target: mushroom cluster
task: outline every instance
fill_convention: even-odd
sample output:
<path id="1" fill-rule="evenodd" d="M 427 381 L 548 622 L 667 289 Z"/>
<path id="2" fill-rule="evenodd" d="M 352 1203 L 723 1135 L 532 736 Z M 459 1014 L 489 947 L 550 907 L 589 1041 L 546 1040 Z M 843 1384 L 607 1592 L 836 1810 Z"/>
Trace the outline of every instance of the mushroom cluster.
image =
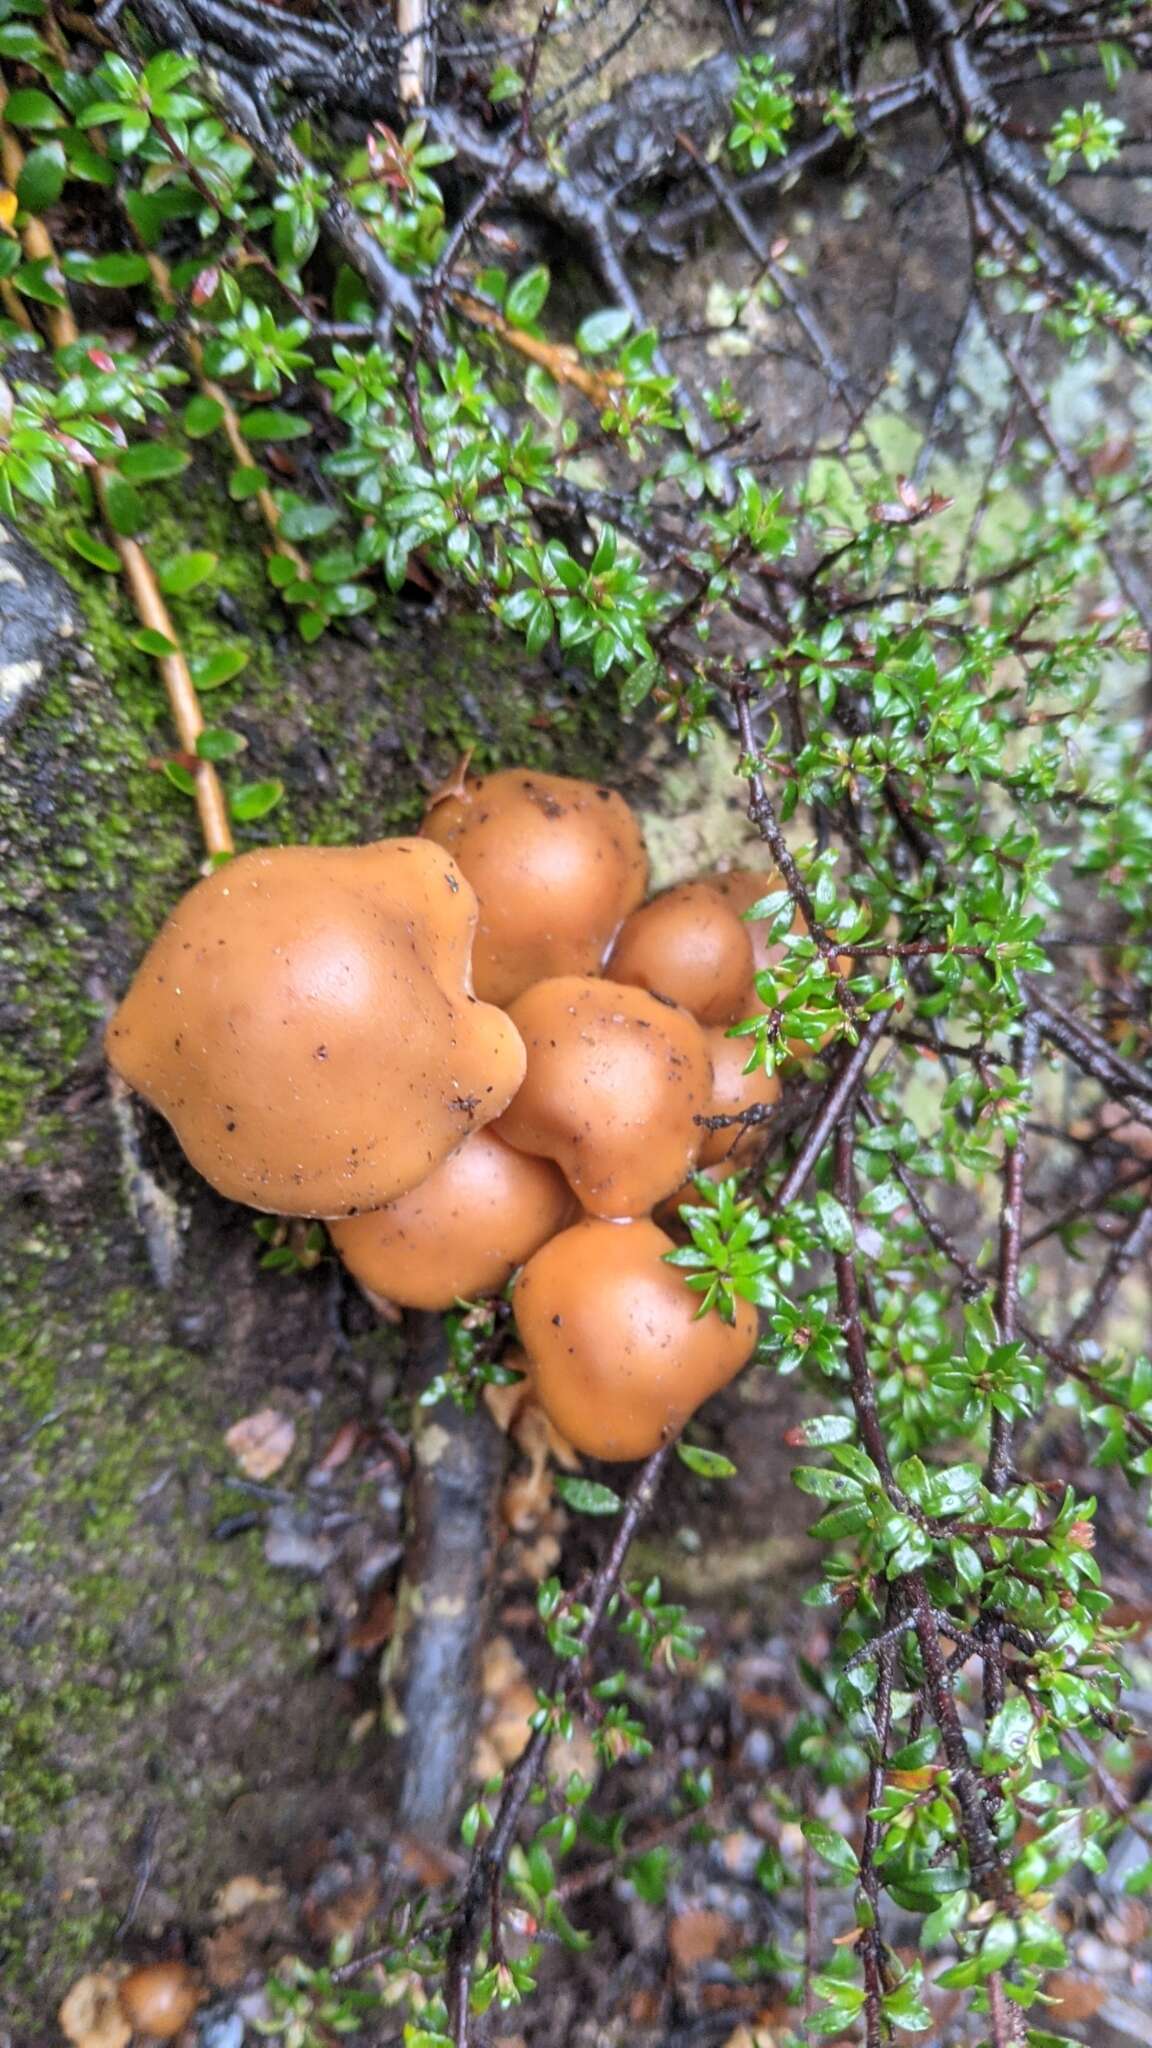
<path id="1" fill-rule="evenodd" d="M 731 1323 L 700 1303 L 666 1255 L 675 1247 L 664 1229 L 698 1170 L 721 1171 L 756 1147 L 755 1122 L 712 1130 L 706 1121 L 774 1102 L 778 1080 L 746 1069 L 746 1044 L 727 1032 L 759 1007 L 754 976 L 773 961 L 747 911 L 777 885 L 771 873 L 738 870 L 679 885 L 645 901 L 649 869 L 638 822 L 617 792 L 572 778 L 513 770 L 463 778 L 431 801 L 420 835 L 353 848 L 285 847 L 246 854 L 219 868 L 187 894 L 160 932 L 107 1031 L 111 1066 L 170 1122 L 189 1159 L 220 1193 L 275 1215 L 325 1218 L 338 1256 L 373 1300 L 430 1311 L 501 1292 L 509 1285 L 533 1395 L 561 1436 L 590 1457 L 625 1460 L 646 1456 L 747 1363 L 757 1337 L 755 1312 L 739 1303 Z"/>

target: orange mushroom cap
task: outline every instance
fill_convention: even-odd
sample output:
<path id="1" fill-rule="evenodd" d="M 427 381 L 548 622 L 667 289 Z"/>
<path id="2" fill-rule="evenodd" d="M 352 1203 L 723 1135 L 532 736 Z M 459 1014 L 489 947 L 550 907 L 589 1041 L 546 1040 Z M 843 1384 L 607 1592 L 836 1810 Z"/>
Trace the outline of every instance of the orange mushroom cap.
<path id="1" fill-rule="evenodd" d="M 514 1310 L 520 1336 L 530 1359 L 533 1393 L 556 1429 L 584 1454 L 606 1460 L 632 1460 L 650 1455 L 667 1435 L 678 1431 L 696 1408 L 737 1374 L 756 1348 L 758 1324 L 754 1308 L 739 1300 L 731 1326 L 713 1309 L 697 1320 L 699 1298 L 663 1257 L 674 1248 L 672 1240 L 650 1220 L 616 1223 L 588 1219 L 554 1237 L 528 1261 L 514 1288 Z"/>
<path id="2" fill-rule="evenodd" d="M 117 1988 L 118 1999 L 135 2032 L 156 2039 L 170 2039 L 181 2033 L 200 2003 L 201 1993 L 195 1976 L 184 1963 L 172 1961 L 142 1966 L 132 1971 L 121 1980 Z"/>
<path id="3" fill-rule="evenodd" d="M 497 1124 L 499 1135 L 518 1148 L 556 1161 L 585 1209 L 600 1217 L 625 1218 L 644 1215 L 687 1176 L 698 1158 L 703 1133 L 694 1118 L 706 1112 L 712 1085 L 711 1066 L 702 1028 L 685 1011 L 634 988 L 580 976 L 561 976 L 538 983 L 511 1004 L 509 1014 L 525 1044 L 528 1066 L 523 1087 Z"/>
<path id="4" fill-rule="evenodd" d="M 619 932 L 604 971 L 614 981 L 638 986 L 679 1003 L 704 1025 L 727 1024 L 742 1015 L 740 1007 L 753 978 L 753 949 L 749 929 L 723 893 L 707 882 L 688 882 L 667 890 L 630 914 Z"/>
<path id="5" fill-rule="evenodd" d="M 429 1310 L 446 1309 L 458 1298 L 469 1299 L 501 1292 L 515 1268 L 567 1222 L 574 1210 L 573 1196 L 560 1170 L 548 1160 L 515 1150 L 488 1129 L 471 1136 L 421 1184 L 385 1207 L 331 1225 L 330 1235 L 345 1266 L 369 1292 L 404 1306 Z"/>
<path id="6" fill-rule="evenodd" d="M 707 1114 L 733 1116 L 758 1104 L 774 1105 L 781 1097 L 781 1084 L 778 1074 L 769 1074 L 761 1067 L 748 1074 L 744 1070 L 754 1043 L 749 1037 L 731 1038 L 721 1028 L 712 1028 L 705 1033 L 713 1068 L 713 1086 Z M 699 1157 L 702 1167 L 725 1161 L 733 1168 L 757 1150 L 763 1132 L 755 1126 L 731 1125 L 705 1131 Z"/>
<path id="7" fill-rule="evenodd" d="M 754 986 L 754 976 L 775 966 L 785 957 L 786 948 L 782 940 L 770 941 L 768 937 L 770 926 L 765 920 L 745 920 L 745 913 L 756 903 L 785 889 L 782 879 L 775 869 L 759 870 L 736 868 L 708 876 L 708 885 L 722 897 L 742 923 L 749 936 L 753 962 L 752 975 L 729 1021 L 765 1014 L 768 1007 L 759 999 Z M 802 934 L 808 929 L 803 915 L 797 909 L 790 927 L 793 933 Z"/>
<path id="8" fill-rule="evenodd" d="M 436 799 L 423 824 L 422 834 L 451 852 L 479 897 L 480 917 L 473 959 L 476 992 L 485 1000 L 506 1005 L 535 982 L 564 973 L 595 974 L 624 918 L 643 899 L 649 869 L 639 825 L 623 798 L 606 787 L 572 778 L 511 769 L 464 781 L 463 792 Z"/>
<path id="9" fill-rule="evenodd" d="M 148 952 L 107 1031 L 107 1052 L 114 1069 L 168 1119 L 192 1164 L 221 1194 L 267 1211 L 291 1215 L 345 1216 L 386 1203 L 419 1183 L 466 1138 L 505 1109 L 524 1075 L 524 1050 L 512 1023 L 472 995 L 468 959 L 477 915 L 474 893 L 443 850 L 411 837 L 355 848 L 285 847 L 245 854 L 196 885 L 175 909 Z"/>

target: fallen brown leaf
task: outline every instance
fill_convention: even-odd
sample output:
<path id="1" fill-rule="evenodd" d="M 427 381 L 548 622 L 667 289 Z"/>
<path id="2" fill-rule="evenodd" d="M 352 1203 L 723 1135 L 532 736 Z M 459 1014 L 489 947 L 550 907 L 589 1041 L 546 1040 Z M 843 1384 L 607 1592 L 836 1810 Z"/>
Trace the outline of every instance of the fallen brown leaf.
<path id="1" fill-rule="evenodd" d="M 668 1943 L 675 1965 L 685 1972 L 703 1961 L 712 1959 L 718 1952 L 722 1944 L 733 1932 L 733 1923 L 723 1914 L 710 1909 L 690 1909 L 673 1917 L 668 1926 Z"/>
<path id="2" fill-rule="evenodd" d="M 348 1421 L 339 1427 L 323 1455 L 313 1469 L 313 1475 L 328 1474 L 342 1466 L 357 1447 L 363 1434 L 360 1422 Z"/>
<path id="3" fill-rule="evenodd" d="M 1070 1973 L 1056 1973 L 1046 1981 L 1044 1988 L 1045 1998 L 1051 2000 L 1053 2016 L 1063 2022 L 1075 2022 L 1093 2017 L 1100 2009 L 1107 1996 L 1107 1986 L 1095 1980 L 1081 1977 Z"/>
<path id="4" fill-rule="evenodd" d="M 370 1859 L 363 1857 L 353 1865 L 333 1863 L 320 1872 L 302 1902 L 302 1916 L 313 1937 L 326 1946 L 344 1936 L 358 1937 L 381 1900 L 379 1879 Z"/>
<path id="5" fill-rule="evenodd" d="M 202 1946 L 203 1965 L 209 1983 L 213 1989 L 227 1991 L 239 1988 L 258 1959 L 258 1945 L 254 1943 L 247 1927 L 240 1921 L 233 1921 L 222 1926 L 214 1933 L 205 1937 Z"/>
<path id="6" fill-rule="evenodd" d="M 347 1642 L 349 1647 L 363 1653 L 369 1653 L 383 1646 L 391 1637 L 394 1629 L 396 1605 L 394 1593 L 381 1585 L 374 1590 L 363 1613 L 359 1616 L 348 1633 Z"/>
<path id="7" fill-rule="evenodd" d="M 287 1462 L 295 1445 L 296 1431 L 293 1421 L 276 1409 L 265 1408 L 239 1420 L 226 1432 L 224 1441 L 247 1477 L 260 1481 L 270 1478 Z"/>
<path id="8" fill-rule="evenodd" d="M 284 1887 L 277 1883 L 264 1881 L 252 1874 L 244 1873 L 232 1878 L 219 1889 L 212 1902 L 211 1910 L 212 1918 L 218 1923 L 236 1920 L 256 1906 L 279 1903 L 285 1896 Z"/>
<path id="9" fill-rule="evenodd" d="M 117 1984 L 124 1971 L 105 1968 L 82 1976 L 73 1983 L 58 2009 L 58 2020 L 67 2039 L 77 2048 L 126 2048 L 133 2030 L 119 2002 Z"/>

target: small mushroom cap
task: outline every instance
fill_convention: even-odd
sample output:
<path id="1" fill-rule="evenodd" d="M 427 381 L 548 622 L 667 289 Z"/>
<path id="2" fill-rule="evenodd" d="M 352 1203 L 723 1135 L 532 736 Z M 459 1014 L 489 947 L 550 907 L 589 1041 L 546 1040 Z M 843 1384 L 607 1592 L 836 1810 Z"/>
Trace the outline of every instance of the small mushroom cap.
<path id="1" fill-rule="evenodd" d="M 536 981 L 566 973 L 596 974 L 623 919 L 643 900 L 649 867 L 638 823 L 622 797 L 603 786 L 572 778 L 512 769 L 465 781 L 462 795 L 451 794 L 435 801 L 421 831 L 452 854 L 480 899 L 480 921 L 472 960 L 476 991 L 482 999 L 505 1006 Z"/>
<path id="2" fill-rule="evenodd" d="M 730 1038 L 722 1028 L 712 1028 L 705 1035 L 713 1065 L 713 1089 L 707 1114 L 733 1116 L 758 1104 L 773 1105 L 780 1099 L 781 1087 L 779 1076 L 758 1068 L 751 1073 L 743 1072 L 754 1042 L 748 1037 Z M 757 1150 L 763 1135 L 763 1127 L 732 1125 L 705 1132 L 700 1153 L 702 1167 L 725 1161 L 733 1169 Z"/>
<path id="3" fill-rule="evenodd" d="M 630 914 L 622 926 L 604 971 L 614 981 L 639 986 L 680 1004 L 704 1025 L 727 1024 L 743 1014 L 740 1007 L 754 976 L 751 932 L 723 893 L 706 882 L 688 882 L 669 889 Z"/>
<path id="4" fill-rule="evenodd" d="M 724 894 L 734 910 L 741 914 L 768 895 L 779 894 L 785 887 L 778 871 L 734 870 L 709 876 L 710 885 Z M 777 966 L 787 951 L 783 941 L 768 942 L 769 925 L 763 921 L 751 920 L 745 925 L 751 936 L 755 974 Z M 771 1005 L 761 1000 L 753 983 L 737 1007 L 736 1018 L 764 1016 L 769 1013 Z M 797 1060 L 809 1062 L 833 1034 L 829 1032 L 814 1045 L 802 1040 L 788 1041 L 785 1049 Z M 833 963 L 835 972 L 842 977 L 851 976 L 854 966 L 853 956 L 840 954 Z M 807 921 L 797 908 L 791 924 L 792 934 L 805 934 L 808 929 Z"/>
<path id="5" fill-rule="evenodd" d="M 552 1162 L 514 1149 L 487 1129 L 469 1138 L 421 1184 L 385 1207 L 332 1225 L 330 1235 L 345 1266 L 369 1292 L 408 1307 L 431 1310 L 449 1308 L 457 1298 L 471 1299 L 500 1292 L 516 1268 L 571 1218 L 575 1205 L 564 1176 Z"/>
<path id="6" fill-rule="evenodd" d="M 783 891 L 785 884 L 775 869 L 759 870 L 735 868 L 727 871 L 714 873 L 707 878 L 709 886 L 720 894 L 742 923 L 749 936 L 753 960 L 752 977 L 777 965 L 785 956 L 786 948 L 782 940 L 770 942 L 768 938 L 769 924 L 761 920 L 745 920 L 744 914 L 757 902 Z M 768 1007 L 760 1000 L 750 977 L 750 983 L 730 1020 L 765 1014 Z M 802 934 L 807 930 L 806 920 L 797 909 L 790 928 L 793 933 Z"/>
<path id="7" fill-rule="evenodd" d="M 333 1217 L 378 1207 L 418 1184 L 467 1137 L 504 1110 L 524 1075 L 524 1049 L 509 1019 L 472 996 L 468 955 L 477 915 L 474 895 L 447 854 L 426 840 L 408 838 L 356 848 L 285 847 L 241 855 L 192 889 L 166 921 L 107 1030 L 107 1052 L 114 1069 L 168 1119 L 192 1164 L 223 1195 L 273 1213 Z"/>
<path id="8" fill-rule="evenodd" d="M 714 1310 L 696 1321 L 700 1300 L 663 1256 L 674 1249 L 672 1240 L 650 1220 L 610 1223 L 589 1219 L 555 1236 L 525 1265 L 513 1292 L 518 1331 L 530 1359 L 533 1393 L 556 1429 L 584 1454 L 604 1460 L 632 1460 L 650 1455 L 668 1434 L 678 1431 L 697 1407 L 737 1374 L 755 1350 L 758 1325 L 754 1308 L 740 1300 L 732 1326 Z"/>
<path id="9" fill-rule="evenodd" d="M 201 1996 L 196 1978 L 184 1963 L 172 1961 L 143 1966 L 132 1971 L 119 1982 L 117 1998 L 136 2032 L 158 2039 L 171 2039 L 181 2032 L 193 2015 Z"/>
<path id="10" fill-rule="evenodd" d="M 527 1049 L 527 1071 L 523 1087 L 498 1123 L 499 1135 L 518 1148 L 555 1160 L 585 1209 L 600 1218 L 629 1218 L 645 1215 L 693 1170 L 704 1134 L 694 1118 L 706 1112 L 712 1086 L 711 1065 L 702 1029 L 687 1012 L 635 988 L 578 976 L 560 976 L 537 984 L 511 1004 L 509 1014 Z"/>

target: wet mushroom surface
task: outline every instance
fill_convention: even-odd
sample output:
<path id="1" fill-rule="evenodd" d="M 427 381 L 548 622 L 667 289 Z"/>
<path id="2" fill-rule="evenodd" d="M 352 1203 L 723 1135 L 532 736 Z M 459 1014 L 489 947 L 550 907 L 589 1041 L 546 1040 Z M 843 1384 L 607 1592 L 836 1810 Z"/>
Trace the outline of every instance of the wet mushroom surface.
<path id="1" fill-rule="evenodd" d="M 481 907 L 473 959 L 475 990 L 485 1000 L 506 1005 L 535 982 L 564 973 L 595 974 L 625 917 L 644 900 L 649 864 L 638 821 L 621 795 L 603 785 L 518 768 L 464 780 L 460 791 L 434 799 L 421 832 L 451 853 L 475 890 Z"/>
<path id="2" fill-rule="evenodd" d="M 602 1460 L 621 1461 L 647 1457 L 669 1435 L 679 1431 L 695 1409 L 736 1375 L 752 1355 L 759 1334 L 756 1312 L 747 1302 L 736 1301 L 734 1323 L 726 1323 L 715 1309 L 699 1317 L 700 1298 L 664 1256 L 675 1249 L 671 1238 L 649 1219 L 617 1224 L 588 1218 L 555 1237 L 529 1260 L 516 1283 L 513 1299 L 517 1326 L 530 1363 L 532 1392 L 556 1428 L 579 1451 Z"/>
<path id="3" fill-rule="evenodd" d="M 741 1006 L 753 982 L 754 962 L 750 930 L 724 894 L 705 882 L 687 882 L 663 892 L 629 915 L 615 942 L 604 971 L 610 979 L 646 989 L 683 1006 L 704 1025 L 725 1025 L 743 1014 Z"/>
<path id="4" fill-rule="evenodd" d="M 528 1068 L 523 1086 L 498 1124 L 499 1134 L 515 1147 L 556 1160 L 585 1210 L 607 1219 L 643 1216 L 685 1178 L 698 1159 L 703 1134 L 696 1117 L 706 1113 L 712 1089 L 711 1063 L 703 1031 L 688 1012 L 640 990 L 589 977 L 561 976 L 539 983 L 510 1006 L 509 1014 L 524 1042 Z"/>
<path id="5" fill-rule="evenodd" d="M 386 1206 L 331 1225 L 330 1235 L 343 1263 L 370 1295 L 404 1306 L 429 1310 L 450 1308 L 456 1299 L 471 1299 L 500 1292 L 516 1268 L 569 1220 L 576 1205 L 563 1175 L 551 1161 L 514 1149 L 488 1129 L 471 1136 L 420 1185 Z"/>
<path id="6" fill-rule="evenodd" d="M 220 1193 L 263 1210 L 287 1215 L 346 1216 L 388 1202 L 417 1184 L 466 1139 L 505 1109 L 524 1074 L 524 1048 L 507 1016 L 473 996 L 469 952 L 477 915 L 474 895 L 448 855 L 428 841 L 412 837 L 353 848 L 284 847 L 242 855 L 200 882 L 176 907 L 151 946 L 107 1031 L 107 1051 L 113 1069 L 168 1119 L 192 1164 Z"/>

